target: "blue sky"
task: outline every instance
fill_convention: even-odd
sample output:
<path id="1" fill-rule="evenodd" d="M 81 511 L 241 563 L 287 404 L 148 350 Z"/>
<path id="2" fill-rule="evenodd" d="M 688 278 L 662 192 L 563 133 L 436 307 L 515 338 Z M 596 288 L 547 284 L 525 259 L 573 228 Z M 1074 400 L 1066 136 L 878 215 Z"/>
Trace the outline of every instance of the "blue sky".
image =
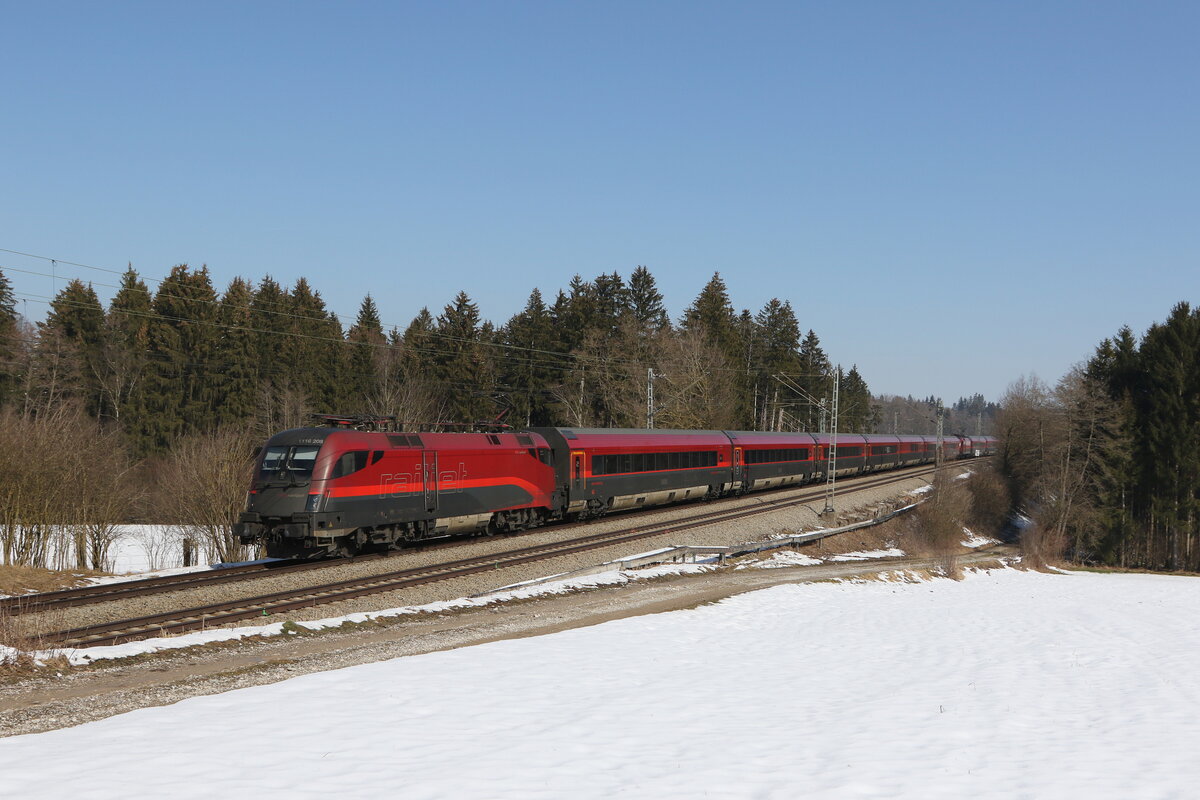
<path id="1" fill-rule="evenodd" d="M 727 279 L 735 306 L 756 310 L 774 295 L 792 301 L 803 327 L 815 329 L 833 360 L 858 366 L 876 392 L 997 397 L 1014 377 L 1031 372 L 1052 381 L 1124 323 L 1141 332 L 1179 300 L 1200 301 L 1200 105 L 1199 4 L 1150 2 L 544 3 L 3 3 L 0 40 L 0 247 L 118 269 L 129 262 L 151 279 L 178 263 L 207 264 L 220 286 L 234 276 L 311 279 L 333 309 L 352 316 L 366 291 L 377 297 L 385 321 L 402 326 L 424 305 L 436 313 L 462 288 L 499 324 L 520 309 L 533 286 L 550 296 L 571 278 L 649 266 L 676 317 L 717 269 Z M 10 270 L 46 271 L 40 261 L 0 252 L 0 263 L 39 320 L 53 281 Z M 112 276 L 60 265 L 58 274 L 111 283 Z"/>

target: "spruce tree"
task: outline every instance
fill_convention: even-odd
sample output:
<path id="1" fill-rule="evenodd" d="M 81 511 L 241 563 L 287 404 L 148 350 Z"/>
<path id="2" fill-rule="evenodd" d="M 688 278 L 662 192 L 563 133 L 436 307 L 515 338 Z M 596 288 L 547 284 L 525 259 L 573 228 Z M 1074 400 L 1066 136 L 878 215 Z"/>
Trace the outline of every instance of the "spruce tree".
<path id="1" fill-rule="evenodd" d="M 563 364 L 547 351 L 553 338 L 553 322 L 539 290 L 535 288 L 531 293 L 524 309 L 510 320 L 503 330 L 502 337 L 506 347 L 502 380 L 508 387 L 514 425 L 548 425 L 550 421 L 547 389 L 555 383 L 557 375 L 556 365 Z"/>
<path id="2" fill-rule="evenodd" d="M 629 280 L 628 291 L 629 308 L 635 320 L 642 329 L 654 332 L 661 331 L 669 326 L 669 318 L 665 309 L 663 296 L 657 287 L 655 279 L 646 267 L 639 265 L 633 272 Z"/>
<path id="3" fill-rule="evenodd" d="M 122 276 L 120 287 L 110 303 L 105 322 L 107 363 L 108 369 L 105 380 L 107 413 L 122 424 L 134 455 L 144 455 L 152 450 L 152 443 L 146 436 L 146 429 L 143 423 L 146 411 L 146 378 L 152 310 L 150 293 L 131 265 Z"/>
<path id="4" fill-rule="evenodd" d="M 601 274 L 592 283 L 592 319 L 589 327 L 594 331 L 607 335 L 613 333 L 623 317 L 631 312 L 629 292 L 621 276 L 615 270 L 612 274 Z"/>
<path id="5" fill-rule="evenodd" d="M 1136 370 L 1136 343 L 1129 328 L 1125 326 L 1116 338 L 1103 341 L 1087 364 L 1084 374 L 1087 381 L 1105 392 L 1113 408 L 1112 416 L 1102 423 L 1098 432 L 1099 446 L 1095 447 L 1093 489 L 1099 517 L 1091 547 L 1094 557 L 1105 563 L 1127 565 L 1127 548 L 1136 539 L 1135 510 L 1131 502 L 1137 480 L 1134 444 L 1136 437 L 1136 419 L 1131 390 L 1132 367 Z"/>
<path id="6" fill-rule="evenodd" d="M 326 308 L 321 295 L 312 289 L 304 277 L 298 279 L 289 296 L 289 335 L 285 341 L 287 356 L 283 361 L 284 368 L 294 375 L 300 389 L 315 408 L 336 414 L 341 401 L 339 383 L 340 376 L 339 365 L 347 348 L 341 344 L 343 334 L 340 323 Z"/>
<path id="7" fill-rule="evenodd" d="M 370 394 L 376 391 L 383 376 L 380 367 L 380 358 L 387 341 L 377 307 L 369 293 L 362 302 L 355 323 L 348 329 L 346 340 L 351 343 L 348 364 L 348 384 L 351 388 L 348 399 L 349 407 L 354 410 L 365 412 Z"/>
<path id="8" fill-rule="evenodd" d="M 239 277 L 232 280 L 221 299 L 218 311 L 218 339 L 214 355 L 218 390 L 215 396 L 215 420 L 218 424 L 244 426 L 253 418 L 256 407 L 258 380 L 256 335 L 250 330 L 252 290 L 248 282 Z"/>
<path id="9" fill-rule="evenodd" d="M 701 291 L 694 302 L 684 311 L 677 336 L 692 339 L 690 343 L 683 342 L 694 352 L 696 347 L 706 346 L 718 356 L 711 368 L 725 373 L 727 388 L 732 389 L 733 407 L 726 410 L 735 424 L 753 426 L 753 379 L 749 372 L 748 358 L 753 356 L 751 344 L 741 336 L 745 320 L 740 321 L 730 301 L 725 283 L 717 271 Z"/>
<path id="10" fill-rule="evenodd" d="M 89 414 L 99 415 L 102 403 L 101 379 L 103 361 L 104 311 L 93 288 L 74 278 L 52 299 L 47 319 L 39 325 L 38 359 L 43 368 L 43 383 L 52 394 L 50 401 L 70 397 L 78 399 Z"/>
<path id="11" fill-rule="evenodd" d="M 746 328 L 750 347 L 749 365 L 752 372 L 750 388 L 755 396 L 751 398 L 756 424 L 769 428 L 771 415 L 778 407 L 790 408 L 792 416 L 798 416 L 798 410 L 807 407 L 807 401 L 793 390 L 792 385 L 796 383 L 801 370 L 798 355 L 800 328 L 790 303 L 772 297 L 755 317 L 752 326 L 739 325 Z"/>
<path id="12" fill-rule="evenodd" d="M 595 287 L 577 274 L 571 278 L 567 292 L 559 291 L 551 312 L 553 317 L 560 349 L 566 352 L 575 352 L 595 327 Z"/>
<path id="13" fill-rule="evenodd" d="M 685 310 L 680 325 L 684 331 L 701 336 L 707 341 L 719 348 L 727 357 L 736 360 L 739 354 L 739 350 L 734 308 L 731 304 L 727 288 L 718 271 L 701 291 L 692 305 Z"/>
<path id="14" fill-rule="evenodd" d="M 1153 561 L 1156 568 L 1181 569 L 1187 545 L 1195 540 L 1200 492 L 1200 312 L 1194 314 L 1187 303 L 1180 303 L 1173 310 L 1165 323 L 1153 325 L 1143 339 L 1140 353 L 1145 379 L 1141 420 L 1142 463 L 1144 467 L 1142 495 L 1157 530 L 1150 531 L 1157 539 Z"/>
<path id="15" fill-rule="evenodd" d="M 811 328 L 805 336 L 800 346 L 799 355 L 799 372 L 797 382 L 808 396 L 809 402 L 806 406 L 806 429 L 815 430 L 819 427 L 820 411 L 819 407 L 814 401 L 826 400 L 832 397 L 833 371 L 831 363 L 821 347 L 819 339 Z"/>
<path id="16" fill-rule="evenodd" d="M 436 321 L 427 307 L 423 307 L 405 330 L 401 337 L 404 356 L 402 364 L 406 380 L 416 380 L 429 381 L 433 379 L 433 349 L 435 345 L 434 335 L 436 331 Z"/>
<path id="17" fill-rule="evenodd" d="M 296 353 L 288 344 L 293 321 L 291 315 L 291 300 L 286 290 L 269 275 L 263 278 L 253 292 L 247 320 L 248 326 L 255 331 L 253 335 L 257 381 L 265 386 L 267 391 L 280 391 L 295 373 L 297 365 L 289 360 Z"/>
<path id="18" fill-rule="evenodd" d="M 870 433 L 874 430 L 876 423 L 875 413 L 872 404 L 872 396 L 866 382 L 853 364 L 849 372 L 842 374 L 839 389 L 839 430 L 849 433 Z"/>
<path id="19" fill-rule="evenodd" d="M 460 291 L 452 303 L 447 305 L 437 321 L 437 345 L 433 360 L 435 375 L 446 393 L 448 407 L 452 420 L 462 423 L 475 423 L 485 416 L 489 405 L 483 398 L 485 379 L 479 343 L 481 339 L 480 314 L 477 306 L 466 293 Z"/>
<path id="20" fill-rule="evenodd" d="M 15 307 L 15 297 L 10 282 L 0 270 L 0 405 L 2 405 L 14 395 L 18 382 L 19 369 L 18 364 L 18 317 Z"/>
<path id="21" fill-rule="evenodd" d="M 219 381 L 213 359 L 218 337 L 216 295 L 206 266 L 192 272 L 186 265 L 175 266 L 160 285 L 153 299 L 149 338 L 151 360 L 146 385 L 146 413 L 142 432 L 152 450 L 166 450 L 180 434 L 207 430 L 213 426 L 212 412 Z"/>

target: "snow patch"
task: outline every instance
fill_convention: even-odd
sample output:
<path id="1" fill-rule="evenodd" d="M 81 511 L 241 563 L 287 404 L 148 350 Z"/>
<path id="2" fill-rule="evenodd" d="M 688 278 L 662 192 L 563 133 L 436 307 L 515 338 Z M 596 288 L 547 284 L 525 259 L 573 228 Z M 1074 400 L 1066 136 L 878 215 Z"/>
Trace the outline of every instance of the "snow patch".
<path id="1" fill-rule="evenodd" d="M 737 565 L 735 569 L 752 568 L 759 568 L 763 569 L 819 565 L 825 563 L 820 559 L 793 551 L 782 551 L 774 553 L 769 559 L 751 561 Z"/>
<path id="2" fill-rule="evenodd" d="M 962 530 L 966 538 L 961 542 L 961 546 L 967 547 L 973 549 L 999 543 L 998 540 L 988 537 L 975 534 L 972 530 L 963 525 Z"/>
<path id="3" fill-rule="evenodd" d="M 845 553 L 828 557 L 827 560 L 840 562 L 845 561 L 852 561 L 902 557 L 906 555 L 905 551 L 898 548 L 892 547 L 893 548 L 867 551 L 858 551 Z"/>

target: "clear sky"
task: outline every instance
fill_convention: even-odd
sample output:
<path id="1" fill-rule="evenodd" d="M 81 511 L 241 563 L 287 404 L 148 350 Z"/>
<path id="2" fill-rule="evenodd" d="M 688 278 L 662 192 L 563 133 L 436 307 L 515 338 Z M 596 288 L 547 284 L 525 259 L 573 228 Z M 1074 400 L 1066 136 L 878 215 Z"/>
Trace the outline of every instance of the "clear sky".
<path id="1" fill-rule="evenodd" d="M 220 289 L 231 277 L 309 278 L 334 310 L 351 316 L 368 290 L 378 299 L 384 321 L 403 327 L 423 305 L 436 313 L 462 288 L 499 324 L 520 309 L 534 285 L 551 297 L 572 276 L 650 267 L 676 318 L 716 269 L 727 279 L 735 307 L 757 310 L 773 296 L 789 299 L 837 363 L 856 363 L 876 393 L 998 396 L 1013 378 L 1031 372 L 1052 381 L 1124 323 L 1141 332 L 1179 300 L 1200 301 L 1200 4 L 1185 2 L 504 2 L 368 3 L 258 2 L 36 3 L 0 2 L 0 247 L 119 269 L 130 261 L 146 278 L 161 278 L 176 263 L 208 264 Z M 43 317 L 52 279 L 10 270 L 46 271 L 45 263 L 0 252 L 0 261 L 35 319 Z M 55 272 L 110 284 L 114 276 L 59 265 Z"/>

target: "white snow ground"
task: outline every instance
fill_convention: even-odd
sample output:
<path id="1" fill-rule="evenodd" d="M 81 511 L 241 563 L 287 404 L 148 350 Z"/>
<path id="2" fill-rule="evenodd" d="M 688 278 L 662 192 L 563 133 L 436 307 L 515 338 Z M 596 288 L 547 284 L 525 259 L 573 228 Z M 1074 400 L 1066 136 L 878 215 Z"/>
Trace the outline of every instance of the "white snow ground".
<path id="1" fill-rule="evenodd" d="M 542 637 L 520 639 L 366 665 L 144 710 L 65 730 L 0 740 L 0 796 L 28 798 L 170 797 L 175 798 L 403 798 L 750 797 L 1072 798 L 1191 797 L 1200 778 L 1200 670 L 1200 582 L 1193 578 L 1135 575 L 1047 575 L 1003 570 L 954 581 L 785 585 L 686 611 L 638 617 Z"/>

